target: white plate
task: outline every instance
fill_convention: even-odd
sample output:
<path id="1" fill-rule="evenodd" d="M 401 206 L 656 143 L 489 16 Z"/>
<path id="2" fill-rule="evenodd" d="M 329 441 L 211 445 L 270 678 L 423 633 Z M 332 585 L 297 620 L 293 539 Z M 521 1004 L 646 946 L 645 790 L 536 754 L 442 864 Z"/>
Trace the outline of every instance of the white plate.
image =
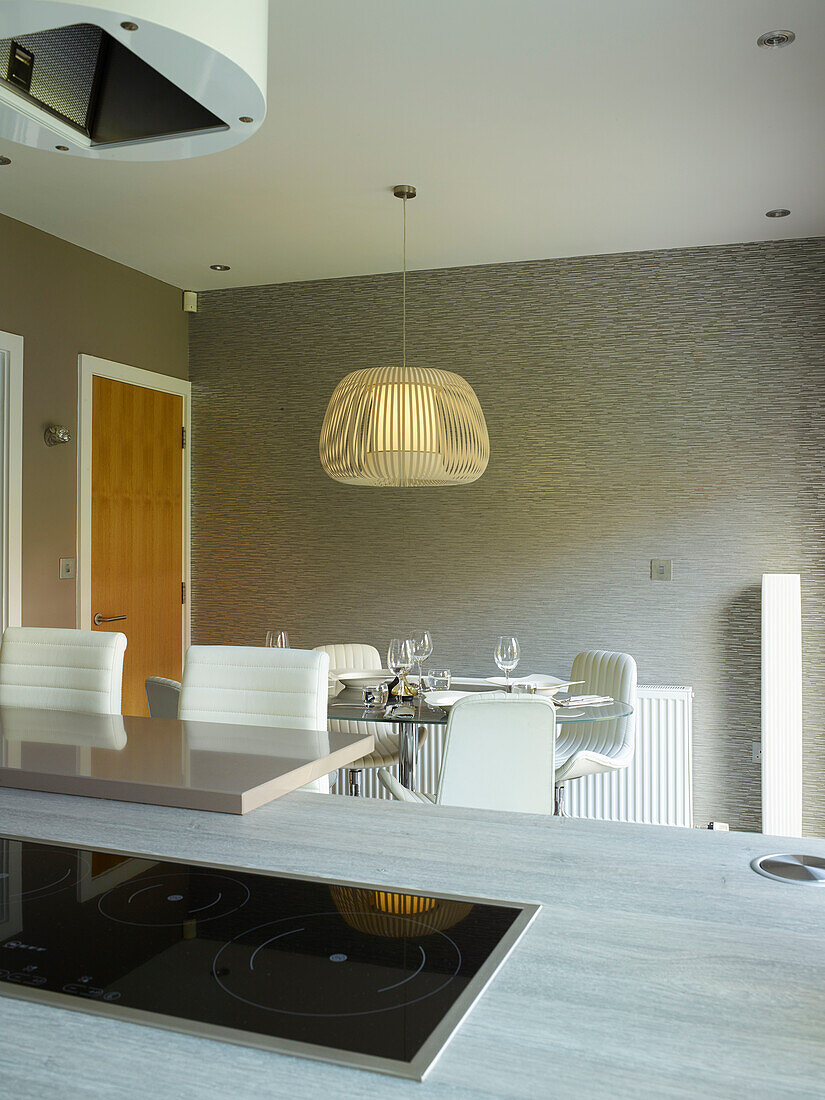
<path id="1" fill-rule="evenodd" d="M 391 671 L 383 669 L 375 670 L 335 670 L 335 677 L 347 687 L 356 687 L 361 688 L 374 686 L 380 683 L 393 680 L 395 676 Z"/>
<path id="2" fill-rule="evenodd" d="M 514 685 L 535 684 L 539 693 L 550 696 L 571 686 L 573 682 L 542 674 L 523 676 L 511 678 L 509 682 L 510 686 Z M 487 683 L 500 687 L 506 687 L 508 682 L 504 676 L 496 676 L 485 679 Z"/>
<path id="3" fill-rule="evenodd" d="M 425 693 L 425 700 L 430 705 L 446 709 L 448 709 L 461 699 L 477 693 L 460 691 L 448 690 L 450 691 L 434 691 Z"/>

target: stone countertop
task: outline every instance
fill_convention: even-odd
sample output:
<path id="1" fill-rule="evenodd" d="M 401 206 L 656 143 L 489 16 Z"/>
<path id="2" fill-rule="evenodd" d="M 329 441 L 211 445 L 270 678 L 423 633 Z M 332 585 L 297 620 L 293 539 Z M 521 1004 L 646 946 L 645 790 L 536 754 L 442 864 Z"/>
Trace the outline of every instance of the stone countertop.
<path id="1" fill-rule="evenodd" d="M 195 1099 L 283 1097 L 425 1097 L 429 1098 L 578 1097 L 638 1100 L 642 1097 L 822 1097 L 825 1068 L 825 889 L 786 885 L 755 875 L 748 862 L 761 853 L 801 850 L 825 856 L 825 842 L 409 805 L 297 792 L 242 817 L 15 790 L 0 790 L 0 831 L 44 839 L 408 888 L 542 903 L 542 911 L 422 1084 L 0 997 L 0 1093 L 21 1100 L 46 1096 Z"/>

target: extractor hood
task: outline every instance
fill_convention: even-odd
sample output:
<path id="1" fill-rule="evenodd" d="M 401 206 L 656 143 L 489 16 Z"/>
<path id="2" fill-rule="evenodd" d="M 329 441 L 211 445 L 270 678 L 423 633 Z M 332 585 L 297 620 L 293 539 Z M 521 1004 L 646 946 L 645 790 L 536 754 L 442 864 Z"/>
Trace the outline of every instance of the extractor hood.
<path id="1" fill-rule="evenodd" d="M 62 153 L 100 158 L 140 160 L 181 159 L 225 149 L 246 139 L 260 127 L 266 108 L 267 0 L 200 0 L 196 4 L 167 0 L 137 0 L 125 11 L 104 0 L 74 3 L 63 0 L 0 0 L 0 135 L 12 141 Z"/>

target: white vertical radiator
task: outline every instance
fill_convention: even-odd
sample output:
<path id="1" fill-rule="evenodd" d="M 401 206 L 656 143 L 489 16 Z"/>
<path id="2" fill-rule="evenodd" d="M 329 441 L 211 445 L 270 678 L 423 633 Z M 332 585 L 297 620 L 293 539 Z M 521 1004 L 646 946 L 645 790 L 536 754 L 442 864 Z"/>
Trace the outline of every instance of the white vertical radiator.
<path id="1" fill-rule="evenodd" d="M 636 753 L 630 766 L 621 772 L 583 778 L 566 783 L 567 810 L 572 816 L 647 823 L 692 826 L 692 713 L 693 689 L 688 687 L 639 687 L 636 721 Z M 418 756 L 417 789 L 434 793 L 440 767 L 445 727 L 429 726 L 427 739 Z M 374 768 L 362 772 L 362 795 L 369 797 L 387 797 Z M 347 790 L 345 773 L 340 771 L 336 790 L 344 794 Z"/>
<path id="2" fill-rule="evenodd" d="M 802 652 L 801 629 L 801 583 L 799 574 L 764 574 L 762 580 L 762 673 L 761 677 L 762 821 L 762 833 L 787 836 L 802 836 Z"/>

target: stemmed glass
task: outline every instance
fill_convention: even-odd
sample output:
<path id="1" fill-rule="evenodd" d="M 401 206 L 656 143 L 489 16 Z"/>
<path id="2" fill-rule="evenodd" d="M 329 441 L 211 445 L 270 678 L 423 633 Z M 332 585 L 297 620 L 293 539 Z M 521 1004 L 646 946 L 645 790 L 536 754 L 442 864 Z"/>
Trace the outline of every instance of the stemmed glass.
<path id="1" fill-rule="evenodd" d="M 496 645 L 494 655 L 495 661 L 498 667 L 505 675 L 506 687 L 509 691 L 510 683 L 510 672 L 516 668 L 520 659 L 520 647 L 516 637 L 500 636 Z"/>
<path id="2" fill-rule="evenodd" d="M 268 647 L 289 648 L 289 643 L 287 631 L 280 631 L 268 630 L 266 636 L 266 640 L 265 645 Z"/>
<path id="3" fill-rule="evenodd" d="M 388 668 L 399 678 L 399 684 L 396 690 L 396 694 L 403 695 L 403 687 L 406 675 L 411 669 L 413 662 L 412 646 L 409 639 L 393 638 L 390 643 L 388 650 L 387 661 Z"/>
<path id="4" fill-rule="evenodd" d="M 411 639 L 412 653 L 414 659 L 418 667 L 418 678 L 419 692 L 423 694 L 424 685 L 422 669 L 422 665 L 431 655 L 433 651 L 433 642 L 431 634 L 428 630 L 422 630 L 413 634 Z"/>

